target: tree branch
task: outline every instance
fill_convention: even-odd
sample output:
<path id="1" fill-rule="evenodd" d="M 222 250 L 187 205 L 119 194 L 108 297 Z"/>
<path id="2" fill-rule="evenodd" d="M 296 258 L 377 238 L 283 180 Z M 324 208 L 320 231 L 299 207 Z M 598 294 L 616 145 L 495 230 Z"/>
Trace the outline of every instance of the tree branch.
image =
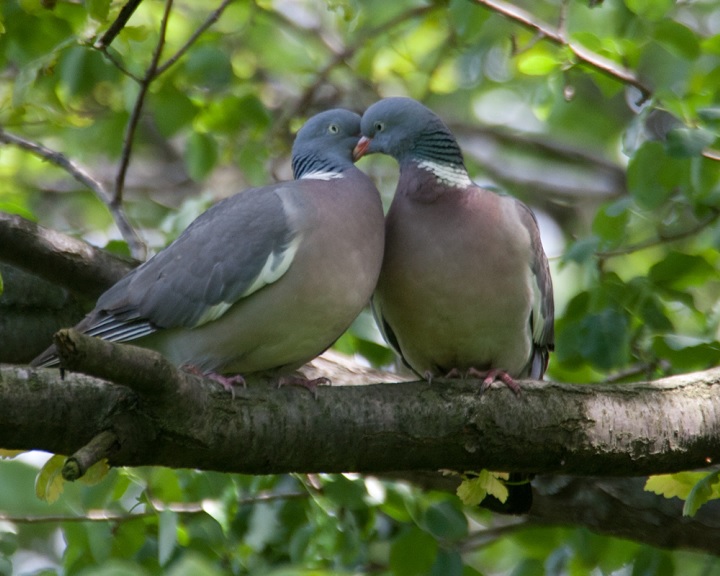
<path id="1" fill-rule="evenodd" d="M 113 196 L 111 201 L 114 206 L 120 206 L 122 201 L 125 179 L 131 156 L 135 132 L 139 122 L 146 95 L 150 85 L 156 76 L 156 72 L 165 42 L 166 31 L 173 0 L 166 0 L 165 7 L 161 23 L 158 41 L 152 55 L 151 61 L 140 83 L 140 88 L 129 120 L 125 130 L 120 163 L 116 176 Z"/>
<path id="2" fill-rule="evenodd" d="M 125 26 L 141 2 L 143 0 L 128 0 L 121 10 L 118 16 L 101 38 L 101 39 L 96 42 L 95 47 L 103 51 L 105 51 Z"/>
<path id="3" fill-rule="evenodd" d="M 400 469 L 491 469 L 529 472 L 629 476 L 685 470 L 709 465 L 720 451 L 720 370 L 620 386 L 524 382 L 520 399 L 500 386 L 480 396 L 476 382 L 408 382 L 362 386 L 320 387 L 316 397 L 299 388 L 258 385 L 236 390 L 234 399 L 217 385 L 167 367 L 154 352 L 101 341 L 63 330 L 73 342 L 65 365 L 104 377 L 113 371 L 121 382 L 136 390 L 81 378 L 75 386 L 76 375 L 58 384 L 55 371 L 3 370 L 0 392 L 0 446 L 10 449 L 42 449 L 70 455 L 105 429 L 117 434 L 119 447 L 109 460 L 114 465 L 161 465 L 259 474 L 284 472 L 345 471 L 377 472 Z M 65 426 L 65 432 L 38 436 L 37 428 Z M 52 417 L 41 407 L 40 398 L 53 408 Z"/>
<path id="4" fill-rule="evenodd" d="M 529 13 L 511 4 L 498 0 L 472 0 L 477 4 L 481 5 L 541 35 L 548 40 L 558 45 L 568 48 L 578 60 L 606 75 L 638 89 L 642 95 L 642 100 L 646 100 L 653 91 L 631 71 L 615 62 L 567 39 L 562 32 L 539 20 Z"/>
<path id="5" fill-rule="evenodd" d="M 578 385 L 525 381 L 520 399 L 500 385 L 480 396 L 477 382 L 389 382 L 390 376 L 352 365 L 348 372 L 336 358 L 321 358 L 314 362 L 319 373 L 332 374 L 335 383 L 386 380 L 377 385 L 320 387 L 316 398 L 302 388 L 271 386 L 255 379 L 247 389 L 237 389 L 234 398 L 215 383 L 168 367 L 154 352 L 75 335 L 68 360 L 88 372 L 111 374 L 125 385 L 118 385 L 77 373 L 68 373 L 62 382 L 55 370 L 0 366 L 0 447 L 22 449 L 40 449 L 68 455 L 97 444 L 113 466 L 157 465 L 258 474 L 285 472 L 340 471 L 374 472 L 405 479 L 433 488 L 454 490 L 458 480 L 427 471 L 441 469 L 475 470 L 483 468 L 601 476 L 605 479 L 541 477 L 534 482 L 535 502 L 528 518 L 531 524 L 582 524 L 602 533 L 638 539 L 660 546 L 681 547 L 715 552 L 720 525 L 707 520 L 705 508 L 717 510 L 718 502 L 708 503 L 693 520 L 681 516 L 681 503 L 643 492 L 640 478 L 619 478 L 707 466 L 720 452 L 720 369 L 636 384 L 612 385 Z"/>
<path id="6" fill-rule="evenodd" d="M 26 139 L 20 136 L 9 133 L 0 128 L 0 142 L 11 144 L 30 152 L 64 170 L 76 180 L 90 189 L 108 207 L 117 227 L 130 248 L 133 255 L 137 255 L 144 250 L 142 242 L 129 221 L 120 204 L 114 204 L 110 195 L 101 182 L 93 177 L 86 169 L 59 152 L 50 149 L 40 144 Z"/>
<path id="7" fill-rule="evenodd" d="M 219 7 L 210 14 L 207 18 L 179 49 L 161 65 L 157 66 L 154 77 L 158 77 L 178 61 L 189 49 L 205 31 L 211 27 L 218 20 L 229 4 L 235 0 L 223 0 Z"/>
<path id="8" fill-rule="evenodd" d="M 6 262 L 68 289 L 72 292 L 87 298 L 96 298 L 129 271 L 135 264 L 111 255 L 82 241 L 42 226 L 18 216 L 0 212 L 0 261 Z"/>

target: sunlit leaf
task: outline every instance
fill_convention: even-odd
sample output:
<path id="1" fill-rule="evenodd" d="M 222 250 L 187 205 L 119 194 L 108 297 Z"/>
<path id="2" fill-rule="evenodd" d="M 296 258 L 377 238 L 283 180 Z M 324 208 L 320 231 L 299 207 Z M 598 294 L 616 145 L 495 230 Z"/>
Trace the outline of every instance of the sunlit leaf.
<path id="1" fill-rule="evenodd" d="M 557 59 L 549 54 L 537 53 L 530 53 L 526 56 L 522 57 L 518 60 L 518 68 L 520 72 L 529 75 L 545 76 L 559 67 L 559 63 Z"/>
<path id="2" fill-rule="evenodd" d="M 499 478 L 505 474 L 491 472 L 487 470 L 482 470 L 477 476 L 473 477 L 465 478 L 457 489 L 457 495 L 466 506 L 477 506 L 488 495 L 495 496 L 502 504 L 507 500 L 508 494 L 508 489 Z"/>
<path id="3" fill-rule="evenodd" d="M 61 474 L 66 458 L 65 456 L 59 455 L 53 455 L 44 465 L 38 474 L 36 480 L 35 487 L 36 497 L 49 503 L 55 502 L 63 492 L 65 481 Z"/>
<path id="4" fill-rule="evenodd" d="M 107 459 L 103 459 L 91 466 L 79 480 L 81 482 L 87 485 L 92 485 L 96 484 L 104 479 L 110 471 L 110 467 Z"/>

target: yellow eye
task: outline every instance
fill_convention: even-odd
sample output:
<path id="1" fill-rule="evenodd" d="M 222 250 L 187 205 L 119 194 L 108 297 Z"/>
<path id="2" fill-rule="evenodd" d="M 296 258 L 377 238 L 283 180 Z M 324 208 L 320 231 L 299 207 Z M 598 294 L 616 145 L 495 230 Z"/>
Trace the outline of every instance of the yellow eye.
<path id="1" fill-rule="evenodd" d="M 332 134 L 336 134 L 339 133 L 339 126 L 335 124 L 330 124 L 328 128 L 328 132 Z"/>

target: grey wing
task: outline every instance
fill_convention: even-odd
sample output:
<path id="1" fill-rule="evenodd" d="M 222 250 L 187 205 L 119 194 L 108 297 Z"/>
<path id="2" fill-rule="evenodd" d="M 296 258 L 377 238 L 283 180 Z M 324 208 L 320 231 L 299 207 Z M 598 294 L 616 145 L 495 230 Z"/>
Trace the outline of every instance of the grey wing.
<path id="1" fill-rule="evenodd" d="M 413 369 L 407 361 L 402 352 L 398 339 L 389 323 L 387 323 L 382 314 L 381 306 L 380 306 L 375 297 L 370 300 L 371 310 L 376 323 L 384 339 L 396 353 L 400 358 L 405 366 L 412 371 L 420 376 L 422 376 Z"/>
<path id="2" fill-rule="evenodd" d="M 520 201 L 515 199 L 516 208 L 521 221 L 527 229 L 530 236 L 532 256 L 530 264 L 535 282 L 533 287 L 534 298 L 530 322 L 534 347 L 529 374 L 530 378 L 542 379 L 548 364 L 549 354 L 554 348 L 554 304 L 552 280 L 548 261 L 542 245 L 539 229 L 536 218 L 530 208 Z"/>
<path id="3" fill-rule="evenodd" d="M 257 189 L 251 189 L 219 202 L 196 219 L 173 243 L 125 277 L 101 296 L 94 311 L 77 327 L 89 334 L 115 341 L 127 341 L 147 335 L 160 328 L 195 327 L 218 318 L 240 299 L 277 280 L 288 270 L 302 238 L 286 213 L 279 189 L 289 183 Z"/>

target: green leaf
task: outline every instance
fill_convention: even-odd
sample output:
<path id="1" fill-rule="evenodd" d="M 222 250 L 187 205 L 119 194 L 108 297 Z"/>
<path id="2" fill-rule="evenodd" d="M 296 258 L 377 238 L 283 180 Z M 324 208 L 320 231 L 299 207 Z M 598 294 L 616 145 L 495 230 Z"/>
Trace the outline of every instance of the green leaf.
<path id="1" fill-rule="evenodd" d="M 562 257 L 562 263 L 565 264 L 572 262 L 579 264 L 586 264 L 591 260 L 599 248 L 600 239 L 596 236 L 592 235 L 580 239 L 571 244 Z"/>
<path id="2" fill-rule="evenodd" d="M 720 127 L 720 106 L 710 106 L 697 109 L 697 114 L 700 119 L 716 128 Z M 717 37 L 720 39 L 720 36 Z"/>
<path id="3" fill-rule="evenodd" d="M 168 576 L 223 576 L 224 572 L 216 567 L 207 559 L 196 553 L 186 553 L 179 561 L 175 562 L 165 574 Z"/>
<path id="4" fill-rule="evenodd" d="M 185 152 L 185 161 L 189 176 L 196 181 L 201 181 L 213 170 L 218 158 L 218 148 L 217 143 L 211 135 L 203 133 L 193 132 L 187 141 Z"/>
<path id="5" fill-rule="evenodd" d="M 695 60 L 700 56 L 701 50 L 700 43 L 697 35 L 687 27 L 673 20 L 666 19 L 656 23 L 653 36 L 656 40 L 667 48 L 671 52 L 680 57 L 689 60 Z"/>
<path id="6" fill-rule="evenodd" d="M 161 133 L 166 137 L 172 136 L 184 128 L 189 126 L 198 113 L 198 106 L 186 95 L 185 91 L 179 89 L 170 83 L 165 83 L 159 91 L 150 94 L 148 103 L 152 111 L 153 117 Z"/>
<path id="7" fill-rule="evenodd" d="M 229 84 L 233 77 L 232 66 L 230 62 L 228 53 L 216 45 L 203 45 L 197 47 L 188 54 L 184 67 L 188 77 L 188 82 L 192 85 L 217 91 L 223 89 Z"/>
<path id="8" fill-rule="evenodd" d="M 672 251 L 661 260 L 652 266 L 648 274 L 650 280 L 658 286 L 662 288 L 676 290 L 684 290 L 692 286 L 703 285 L 707 282 L 717 277 L 716 267 L 709 263 L 704 257 L 697 254 L 688 254 L 676 251 Z"/>
<path id="9" fill-rule="evenodd" d="M 647 547 L 640 550 L 633 564 L 632 576 L 674 576 L 676 573 L 672 559 L 668 553 L 663 551 Z"/>
<path id="10" fill-rule="evenodd" d="M 628 361 L 630 337 L 629 330 L 630 324 L 626 312 L 609 306 L 597 312 L 580 314 L 577 319 L 565 318 L 563 322 L 558 323 L 557 349 L 556 354 L 560 361 L 575 365 L 584 361 L 601 370 L 608 370 L 622 366 Z"/>
<path id="11" fill-rule="evenodd" d="M 667 334 L 653 339 L 652 350 L 658 357 L 666 359 L 673 365 L 674 369 L 682 371 L 707 369 L 720 363 L 720 343 L 715 340 L 675 334 Z"/>
<path id="12" fill-rule="evenodd" d="M 546 53 L 528 52 L 527 54 L 520 57 L 517 62 L 518 70 L 526 75 L 537 76 L 545 76 L 559 68 L 559 61 L 554 57 Z"/>
<path id="13" fill-rule="evenodd" d="M 629 162 L 627 174 L 628 189 L 639 205 L 644 208 L 653 210 L 659 207 L 674 193 L 686 186 L 690 175 L 690 165 L 689 160 L 668 157 L 662 143 L 654 141 L 648 141 L 641 146 Z"/>
<path id="14" fill-rule="evenodd" d="M 456 550 L 450 550 L 440 549 L 430 572 L 430 576 L 464 576 L 462 555 Z"/>
<path id="15" fill-rule="evenodd" d="M 674 0 L 625 0 L 625 4 L 630 11 L 643 18 L 650 20 L 659 20 L 665 16 L 674 6 Z"/>
<path id="16" fill-rule="evenodd" d="M 61 455 L 53 455 L 44 465 L 41 469 L 36 479 L 35 488 L 36 497 L 49 503 L 57 501 L 64 489 L 65 481 L 61 474 L 66 458 Z"/>
<path id="17" fill-rule="evenodd" d="M 700 506 L 712 499 L 720 498 L 720 469 L 709 473 L 701 480 L 694 485 L 684 504 L 683 511 L 683 516 L 694 516 Z"/>
<path id="18" fill-rule="evenodd" d="M 477 506 L 489 494 L 495 497 L 502 503 L 506 502 L 508 495 L 508 489 L 498 477 L 504 475 L 503 473 L 496 473 L 486 470 L 482 470 L 477 477 L 465 478 L 457 489 L 457 495 L 466 506 Z"/>
<path id="19" fill-rule="evenodd" d="M 98 22 L 102 23 L 106 21 L 109 13 L 111 0 L 86 0 L 85 3 L 89 16 Z"/>
<path id="20" fill-rule="evenodd" d="M 606 249 L 616 247 L 622 244 L 626 237 L 626 229 L 630 216 L 630 208 L 633 204 L 632 199 L 625 197 L 601 208 L 597 213 L 593 221 L 592 230 L 597 236 L 603 240 L 603 247 Z"/>
<path id="21" fill-rule="evenodd" d="M 423 521 L 424 527 L 436 538 L 448 541 L 456 541 L 466 537 L 468 533 L 468 522 L 464 513 L 449 501 L 443 501 L 432 505 L 425 511 Z"/>
<path id="22" fill-rule="evenodd" d="M 684 127 L 672 129 L 667 135 L 666 149 L 669 155 L 678 158 L 687 158 L 701 155 L 706 148 L 714 143 L 716 136 L 713 132 L 702 128 L 692 128 Z"/>
<path id="23" fill-rule="evenodd" d="M 331 500 L 340 506 L 353 510 L 358 510 L 366 507 L 365 500 L 367 493 L 364 482 L 362 478 L 351 479 L 341 474 L 337 474 L 326 478 L 324 486 L 324 495 Z"/>
<path id="24" fill-rule="evenodd" d="M 392 543 L 390 553 L 390 567 L 394 576 L 423 576 L 429 573 L 436 559 L 438 548 L 437 542 L 432 537 L 415 526 L 411 526 L 403 531 Z"/>
<path id="25" fill-rule="evenodd" d="M 90 486 L 98 483 L 104 479 L 110 471 L 110 467 L 107 459 L 103 459 L 91 466 L 78 481 L 86 485 Z"/>
<path id="26" fill-rule="evenodd" d="M 688 497 L 694 485 L 705 477 L 706 473 L 700 472 L 679 472 L 681 473 L 658 475 L 651 476 L 647 479 L 644 490 L 650 492 L 660 495 L 666 498 L 678 497 L 684 500 Z"/>

